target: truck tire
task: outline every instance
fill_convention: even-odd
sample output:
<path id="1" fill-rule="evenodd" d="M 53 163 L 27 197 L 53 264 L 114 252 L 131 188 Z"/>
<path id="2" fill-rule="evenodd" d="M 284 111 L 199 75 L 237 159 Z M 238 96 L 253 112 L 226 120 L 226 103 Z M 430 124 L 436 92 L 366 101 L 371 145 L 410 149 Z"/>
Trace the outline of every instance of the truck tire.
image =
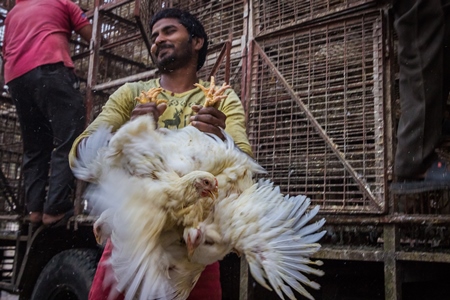
<path id="1" fill-rule="evenodd" d="M 47 264 L 42 271 L 39 276 L 32 293 L 31 300 L 87 300 L 88 296 L 97 265 L 98 251 L 94 249 L 72 249 L 61 252 L 53 257 Z"/>

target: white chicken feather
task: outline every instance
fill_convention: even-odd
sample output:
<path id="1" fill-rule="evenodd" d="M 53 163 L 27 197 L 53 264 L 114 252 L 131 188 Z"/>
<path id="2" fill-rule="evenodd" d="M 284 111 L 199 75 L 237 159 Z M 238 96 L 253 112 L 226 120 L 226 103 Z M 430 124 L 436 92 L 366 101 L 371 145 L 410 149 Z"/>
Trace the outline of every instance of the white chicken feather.
<path id="1" fill-rule="evenodd" d="M 322 276 L 324 272 L 308 265 L 322 265 L 322 261 L 313 261 L 308 258 L 319 250 L 321 245 L 317 243 L 324 235 L 325 231 L 319 231 L 325 223 L 324 219 L 308 224 L 317 214 L 319 210 L 319 205 L 307 212 L 310 205 L 310 199 L 305 196 L 290 197 L 281 195 L 279 187 L 274 187 L 270 181 L 261 181 L 244 191 L 241 195 L 234 194 L 218 202 L 211 216 L 200 224 L 200 231 L 191 229 L 187 234 L 200 235 L 202 241 L 191 257 L 191 261 L 206 265 L 221 259 L 227 254 L 234 251 L 245 256 L 252 274 L 256 281 L 269 290 L 271 285 L 282 300 L 284 294 L 290 299 L 296 299 L 291 288 L 309 299 L 313 299 L 312 295 L 302 286 L 304 285 L 317 289 L 321 286 L 310 280 L 303 273 Z"/>

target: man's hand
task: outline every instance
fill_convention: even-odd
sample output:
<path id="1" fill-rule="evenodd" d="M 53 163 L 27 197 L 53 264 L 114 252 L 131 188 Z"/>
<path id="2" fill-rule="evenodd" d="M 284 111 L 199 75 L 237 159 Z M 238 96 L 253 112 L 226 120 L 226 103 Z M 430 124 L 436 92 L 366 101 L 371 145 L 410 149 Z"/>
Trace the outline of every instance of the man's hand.
<path id="1" fill-rule="evenodd" d="M 216 135 L 223 140 L 225 138 L 221 132 L 220 128 L 225 129 L 226 125 L 225 123 L 226 119 L 226 115 L 224 113 L 213 107 L 204 107 L 200 105 L 193 105 L 192 110 L 197 113 L 190 118 L 191 125 L 203 132 L 211 133 Z"/>
<path id="2" fill-rule="evenodd" d="M 133 110 L 131 114 L 131 120 L 135 119 L 136 117 L 147 114 L 151 114 L 153 117 L 155 121 L 155 125 L 156 125 L 158 121 L 160 116 L 163 114 L 167 107 L 167 103 L 162 103 L 158 105 L 155 104 L 157 103 L 151 102 L 150 103 L 140 104 L 137 105 Z"/>

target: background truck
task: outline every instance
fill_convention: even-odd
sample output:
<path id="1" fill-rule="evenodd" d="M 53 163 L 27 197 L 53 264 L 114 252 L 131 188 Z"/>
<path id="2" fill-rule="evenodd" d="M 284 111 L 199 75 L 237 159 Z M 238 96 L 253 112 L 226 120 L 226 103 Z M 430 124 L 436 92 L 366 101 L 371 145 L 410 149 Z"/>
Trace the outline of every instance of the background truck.
<path id="1" fill-rule="evenodd" d="M 364 0 L 324 0 L 308 1 L 286 0 L 107 0 L 76 0 L 93 22 L 93 42 L 89 45 L 74 36 L 71 44 L 72 54 L 86 99 L 88 121 L 94 119 L 110 94 L 125 82 L 150 79 L 157 76 L 149 55 L 149 34 L 148 21 L 159 8 L 173 6 L 188 9 L 202 21 L 209 36 L 209 50 L 207 60 L 199 75 L 203 80 L 214 74 L 218 83 L 228 82 L 240 95 L 247 116 L 247 131 L 256 160 L 268 171 L 268 175 L 286 194 L 307 194 L 314 204 L 321 204 L 321 216 L 326 218 L 327 235 L 321 240 L 322 248 L 315 257 L 324 261 L 325 276 L 316 279 L 322 286 L 321 291 L 311 291 L 316 299 L 450 299 L 450 290 L 447 285 L 450 272 L 449 191 L 431 192 L 396 197 L 389 192 L 394 158 L 397 120 L 400 113 L 398 85 L 397 41 L 394 29 L 390 1 Z M 95 243 L 92 233 L 93 217 L 84 214 L 83 184 L 79 183 L 73 197 L 76 214 L 67 227 L 48 229 L 31 227 L 25 220 L 22 188 L 20 131 L 12 101 L 4 94 L 0 99 L 0 289 L 20 294 L 22 299 L 85 299 L 78 292 L 85 294 L 93 275 L 101 250 Z M 229 256 L 221 263 L 223 299 L 277 299 L 275 295 L 256 284 L 237 256 Z M 2 19 L 14 4 L 14 0 L 1 0 L 0 4 Z"/>

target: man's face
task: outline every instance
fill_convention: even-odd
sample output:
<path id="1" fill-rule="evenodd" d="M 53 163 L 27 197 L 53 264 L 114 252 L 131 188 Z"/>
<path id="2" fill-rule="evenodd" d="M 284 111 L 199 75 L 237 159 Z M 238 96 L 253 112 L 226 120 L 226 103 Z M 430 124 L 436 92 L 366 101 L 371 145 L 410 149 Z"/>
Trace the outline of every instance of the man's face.
<path id="1" fill-rule="evenodd" d="M 189 63 L 196 63 L 196 59 L 194 59 L 194 55 L 199 55 L 194 52 L 194 46 L 187 30 L 177 19 L 171 18 L 166 18 L 160 20 L 155 23 L 152 29 L 151 42 L 152 43 L 151 50 L 152 59 L 162 74 L 163 73 L 167 73 L 180 68 Z"/>

